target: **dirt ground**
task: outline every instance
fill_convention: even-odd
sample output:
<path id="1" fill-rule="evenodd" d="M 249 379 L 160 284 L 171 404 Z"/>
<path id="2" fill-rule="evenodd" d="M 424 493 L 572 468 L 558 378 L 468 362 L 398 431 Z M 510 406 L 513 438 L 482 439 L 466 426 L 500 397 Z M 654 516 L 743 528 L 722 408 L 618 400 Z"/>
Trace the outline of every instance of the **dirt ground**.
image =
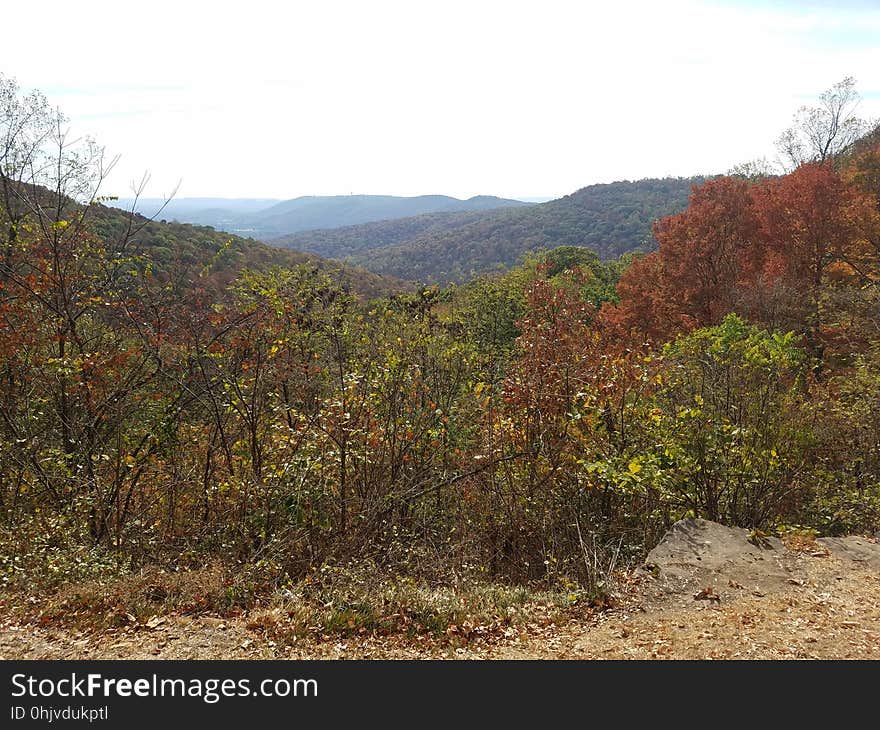
<path id="1" fill-rule="evenodd" d="M 569 616 L 564 622 L 537 621 L 464 640 L 458 637 L 401 636 L 312 639 L 276 642 L 245 616 L 230 619 L 168 615 L 137 625 L 90 635 L 0 620 L 0 659 L 362 659 L 367 658 L 538 659 L 880 659 L 880 543 L 867 537 L 783 545 L 778 539 L 755 546 L 744 532 L 692 520 L 690 525 L 672 533 L 648 557 L 649 568 L 628 577 L 619 590 L 615 606 L 603 612 Z"/>

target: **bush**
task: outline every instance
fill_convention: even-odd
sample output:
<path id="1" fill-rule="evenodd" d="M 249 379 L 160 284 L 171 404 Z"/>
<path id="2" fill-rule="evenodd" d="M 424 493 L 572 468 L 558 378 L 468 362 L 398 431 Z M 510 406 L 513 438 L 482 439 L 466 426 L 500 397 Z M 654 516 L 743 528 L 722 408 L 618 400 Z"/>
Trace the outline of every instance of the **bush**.
<path id="1" fill-rule="evenodd" d="M 798 417 L 804 391 L 805 355 L 796 344 L 794 335 L 771 332 L 749 325 L 732 313 L 718 326 L 695 331 L 666 346 L 661 374 L 663 385 L 657 397 L 657 410 L 654 415 L 658 462 L 662 465 L 658 475 L 665 501 L 674 519 L 689 515 L 724 523 L 754 528 L 771 526 L 796 513 L 803 498 L 801 477 L 805 462 L 805 449 L 809 435 Z"/>
<path id="2" fill-rule="evenodd" d="M 810 491 L 810 498 L 804 505 L 801 520 L 815 526 L 825 534 L 838 535 L 860 532 L 871 534 L 880 527 L 880 388 L 880 352 L 870 356 L 860 358 L 851 371 L 834 377 L 817 389 L 814 400 L 804 414 L 812 424 L 814 440 L 810 454 L 810 469 L 805 477 Z"/>

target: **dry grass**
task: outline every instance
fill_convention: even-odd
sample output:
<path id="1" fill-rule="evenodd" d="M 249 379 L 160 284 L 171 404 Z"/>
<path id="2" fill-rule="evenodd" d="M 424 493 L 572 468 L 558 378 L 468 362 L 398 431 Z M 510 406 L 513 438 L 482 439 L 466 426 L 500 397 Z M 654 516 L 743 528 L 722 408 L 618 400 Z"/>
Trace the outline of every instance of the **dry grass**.
<path id="1" fill-rule="evenodd" d="M 809 530 L 791 531 L 782 537 L 782 543 L 790 550 L 801 553 L 821 553 L 828 556 L 829 550 L 817 540 L 817 532 Z"/>
<path id="2" fill-rule="evenodd" d="M 406 635 L 411 637 L 424 634 L 456 640 L 502 632 L 508 627 L 526 623 L 537 613 L 551 613 L 560 620 L 574 609 L 582 610 L 588 601 L 582 593 L 553 591 L 535 591 L 523 587 L 481 583 L 470 583 L 457 586 L 432 586 L 412 579 L 394 578 L 364 578 L 362 573 L 345 572 L 319 582 L 307 581 L 294 588 L 276 593 L 269 606 L 250 612 L 246 626 L 284 643 L 306 636 L 333 637 Z"/>
<path id="3" fill-rule="evenodd" d="M 437 586 L 408 577 L 386 577 L 368 566 L 325 570 L 281 591 L 218 565 L 195 570 L 172 572 L 150 568 L 128 575 L 65 584 L 39 594 L 8 590 L 0 594 L 0 604 L 21 622 L 50 629 L 75 630 L 93 634 L 112 629 L 141 628 L 155 622 L 158 617 L 187 616 L 241 617 L 247 629 L 283 645 L 307 637 L 323 639 L 359 636 L 428 635 L 457 641 L 502 632 L 508 627 L 525 623 L 537 614 L 554 616 L 559 622 L 574 611 L 590 610 L 595 604 L 586 593 L 573 589 L 541 590 L 472 581 L 455 586 Z"/>
<path id="4" fill-rule="evenodd" d="M 228 571 L 216 565 L 198 570 L 173 572 L 156 569 L 146 569 L 134 574 L 105 579 L 64 584 L 56 590 L 44 595 L 8 595 L 5 601 L 23 619 L 44 626 L 54 625 L 87 630 L 95 630 L 144 623 L 154 616 L 168 614 L 197 615 L 207 613 L 227 615 L 240 611 L 246 603 L 235 581 Z"/>

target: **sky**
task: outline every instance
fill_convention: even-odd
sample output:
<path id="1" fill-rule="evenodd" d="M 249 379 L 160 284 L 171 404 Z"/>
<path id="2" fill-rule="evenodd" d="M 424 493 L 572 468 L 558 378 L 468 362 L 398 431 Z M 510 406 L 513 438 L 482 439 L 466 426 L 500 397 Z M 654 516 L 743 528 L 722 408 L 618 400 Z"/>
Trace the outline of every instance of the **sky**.
<path id="1" fill-rule="evenodd" d="M 119 160 L 102 192 L 124 197 L 146 172 L 151 176 L 145 195 L 159 197 L 177 189 L 177 197 L 273 197 L 361 194 L 558 197 L 589 184 L 618 180 L 724 172 L 735 164 L 773 153 L 773 142 L 797 109 L 846 76 L 855 76 L 862 97 L 861 116 L 880 118 L 880 2 L 727 2 L 684 0 L 641 2 L 437 0 L 302 1 L 118 2 L 44 0 L 39 3 L 4 3 L 4 40 L 0 47 L 0 71 L 27 89 L 37 88 L 66 113 L 75 134 L 90 134 Z"/>

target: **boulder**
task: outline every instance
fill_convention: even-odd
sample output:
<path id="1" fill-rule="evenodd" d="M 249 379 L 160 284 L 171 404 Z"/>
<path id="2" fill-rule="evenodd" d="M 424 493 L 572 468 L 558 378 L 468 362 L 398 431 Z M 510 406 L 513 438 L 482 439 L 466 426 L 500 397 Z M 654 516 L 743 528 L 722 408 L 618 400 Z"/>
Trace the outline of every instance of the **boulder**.
<path id="1" fill-rule="evenodd" d="M 877 540 L 858 536 L 846 536 L 848 537 L 820 538 L 816 541 L 826 547 L 833 556 L 844 562 L 850 562 L 869 570 L 880 573 L 880 544 Z"/>
<path id="2" fill-rule="evenodd" d="M 647 556 L 646 567 L 663 579 L 672 590 L 680 590 L 688 587 L 713 588 L 721 595 L 729 588 L 763 590 L 785 582 L 791 577 L 791 571 L 786 565 L 786 550 L 779 538 L 761 537 L 752 539 L 749 530 L 729 527 L 698 518 L 688 518 L 675 523 L 663 539 Z"/>

